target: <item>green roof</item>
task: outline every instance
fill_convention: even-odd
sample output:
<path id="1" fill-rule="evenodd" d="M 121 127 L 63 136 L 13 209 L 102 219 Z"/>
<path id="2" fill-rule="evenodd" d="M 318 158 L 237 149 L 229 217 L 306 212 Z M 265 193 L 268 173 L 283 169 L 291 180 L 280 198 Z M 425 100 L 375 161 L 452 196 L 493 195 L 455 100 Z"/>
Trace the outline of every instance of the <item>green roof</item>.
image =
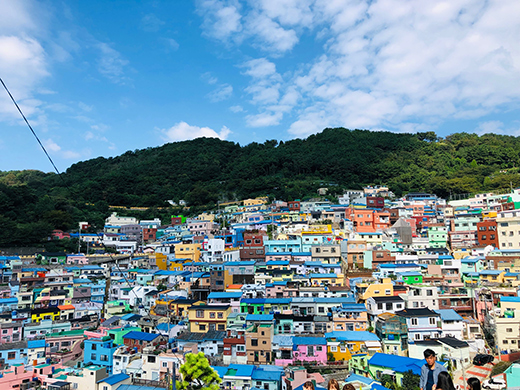
<path id="1" fill-rule="evenodd" d="M 85 330 L 83 329 L 78 329 L 76 330 L 64 331 L 56 333 L 49 333 L 45 336 L 47 337 L 61 337 L 66 336 L 83 335 Z"/>

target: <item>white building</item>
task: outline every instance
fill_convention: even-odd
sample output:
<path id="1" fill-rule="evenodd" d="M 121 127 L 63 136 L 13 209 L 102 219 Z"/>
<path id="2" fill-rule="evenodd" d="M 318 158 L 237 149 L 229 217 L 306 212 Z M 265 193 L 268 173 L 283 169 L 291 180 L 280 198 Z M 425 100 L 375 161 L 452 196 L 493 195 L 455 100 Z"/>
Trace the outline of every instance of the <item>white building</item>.
<path id="1" fill-rule="evenodd" d="M 116 212 L 113 212 L 109 217 L 105 219 L 105 225 L 115 226 L 119 226 L 133 224 L 137 224 L 138 222 L 136 218 L 134 217 L 124 217 L 118 216 Z"/>

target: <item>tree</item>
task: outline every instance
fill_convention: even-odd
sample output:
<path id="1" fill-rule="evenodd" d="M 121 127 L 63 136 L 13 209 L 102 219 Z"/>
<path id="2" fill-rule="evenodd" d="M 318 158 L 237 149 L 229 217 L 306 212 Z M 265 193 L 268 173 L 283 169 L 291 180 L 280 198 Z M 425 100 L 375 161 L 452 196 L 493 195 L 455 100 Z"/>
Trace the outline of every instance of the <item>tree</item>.
<path id="1" fill-rule="evenodd" d="M 402 383 L 402 388 L 404 389 L 415 390 L 419 390 L 420 388 L 420 376 L 416 374 L 415 374 L 410 370 L 403 374 Z"/>
<path id="2" fill-rule="evenodd" d="M 180 368 L 180 374 L 181 380 L 176 382 L 176 388 L 179 390 L 199 390 L 203 389 L 212 390 L 218 390 L 220 382 L 222 381 L 215 370 L 209 365 L 209 361 L 201 351 L 197 354 L 188 353 L 186 356 L 186 361 Z"/>

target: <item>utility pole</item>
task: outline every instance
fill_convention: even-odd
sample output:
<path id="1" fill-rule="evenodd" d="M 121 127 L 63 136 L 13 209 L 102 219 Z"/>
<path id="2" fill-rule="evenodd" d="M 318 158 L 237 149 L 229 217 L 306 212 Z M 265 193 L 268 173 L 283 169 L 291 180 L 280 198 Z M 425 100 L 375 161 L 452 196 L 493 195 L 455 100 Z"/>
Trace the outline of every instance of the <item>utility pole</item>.
<path id="1" fill-rule="evenodd" d="M 105 317 L 106 308 L 110 291 L 111 281 L 111 279 L 110 270 L 109 270 L 107 278 L 104 280 L 106 281 L 105 286 L 105 292 L 103 304 L 101 314 L 102 318 L 106 318 Z M 101 322 L 101 317 L 100 320 Z"/>

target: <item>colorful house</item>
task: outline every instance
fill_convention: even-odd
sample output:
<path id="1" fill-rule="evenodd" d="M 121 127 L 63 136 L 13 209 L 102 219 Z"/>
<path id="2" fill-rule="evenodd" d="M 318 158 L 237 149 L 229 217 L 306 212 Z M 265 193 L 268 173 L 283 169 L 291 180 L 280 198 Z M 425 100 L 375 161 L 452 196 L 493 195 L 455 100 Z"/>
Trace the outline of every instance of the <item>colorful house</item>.
<path id="1" fill-rule="evenodd" d="M 333 358 L 328 360 L 341 361 L 348 361 L 352 356 L 352 354 L 365 353 L 371 355 L 377 352 L 381 352 L 381 343 L 379 337 L 371 332 L 365 331 L 333 331 L 325 334 L 329 356 Z"/>
<path id="2" fill-rule="evenodd" d="M 205 333 L 212 330 L 222 331 L 226 330 L 227 317 L 231 312 L 231 305 L 208 305 L 202 304 L 200 305 L 193 305 L 188 309 L 189 327 L 191 332 Z"/>

